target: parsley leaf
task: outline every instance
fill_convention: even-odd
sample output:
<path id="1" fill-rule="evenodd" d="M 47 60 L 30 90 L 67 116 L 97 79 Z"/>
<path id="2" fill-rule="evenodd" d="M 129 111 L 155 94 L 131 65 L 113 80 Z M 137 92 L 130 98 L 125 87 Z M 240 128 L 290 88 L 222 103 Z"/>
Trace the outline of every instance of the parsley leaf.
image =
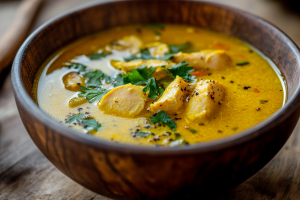
<path id="1" fill-rule="evenodd" d="M 196 81 L 195 76 L 192 76 L 190 73 L 194 71 L 193 67 L 186 67 L 190 64 L 186 62 L 182 62 L 175 65 L 173 65 L 169 68 L 166 69 L 171 72 L 171 74 L 166 71 L 163 71 L 174 79 L 178 76 L 182 77 L 185 81 L 194 82 Z M 165 68 L 167 67 L 163 66 L 161 67 Z"/>
<path id="2" fill-rule="evenodd" d="M 100 87 L 102 85 L 101 80 L 105 80 L 105 82 L 110 82 L 112 81 L 110 76 L 109 76 L 105 74 L 102 71 L 98 70 L 94 70 L 96 71 L 89 72 L 84 75 L 84 78 L 89 78 L 89 79 L 86 84 L 86 86 L 95 87 Z"/>
<path id="3" fill-rule="evenodd" d="M 102 58 L 102 57 L 106 57 L 108 54 L 105 52 L 101 52 L 103 53 L 95 53 L 97 54 L 91 53 L 90 55 L 90 59 L 93 60 L 98 60 Z"/>
<path id="4" fill-rule="evenodd" d="M 159 87 L 157 83 L 155 78 L 150 78 L 152 79 L 148 79 L 148 83 L 147 84 L 143 89 L 142 91 L 146 93 L 148 90 L 149 92 L 148 97 L 152 99 L 156 99 L 158 95 L 159 96 L 161 96 L 162 95 L 164 91 L 163 88 Z"/>
<path id="5" fill-rule="evenodd" d="M 189 43 L 185 43 L 187 44 L 179 45 L 168 45 L 169 49 L 170 49 L 171 53 L 177 53 L 182 50 L 185 49 L 192 47 L 191 46 L 191 44 Z"/>
<path id="6" fill-rule="evenodd" d="M 148 78 L 149 80 L 154 72 L 155 68 L 153 67 L 148 68 L 147 66 L 143 65 L 141 67 L 134 69 L 133 68 L 131 73 L 127 73 L 123 79 L 124 84 L 126 84 L 130 83 L 134 85 L 145 84 L 149 83 L 148 82 Z"/>
<path id="7" fill-rule="evenodd" d="M 81 114 L 78 114 L 71 116 L 67 119 L 66 123 L 69 124 L 73 122 L 77 122 L 75 121 L 80 122 L 81 121 L 84 115 L 85 114 L 79 113 Z"/>
<path id="8" fill-rule="evenodd" d="M 141 56 L 139 57 L 135 55 L 131 55 L 130 57 L 126 58 L 123 59 L 127 62 L 138 59 L 149 60 L 153 59 L 160 60 L 165 60 L 163 61 L 169 60 L 174 57 L 174 56 L 176 53 L 171 54 L 167 54 L 167 53 L 163 56 L 158 58 L 154 57 L 152 57 L 149 51 L 145 49 L 141 49 L 143 50 L 140 50 Z"/>
<path id="9" fill-rule="evenodd" d="M 101 125 L 102 124 L 98 123 L 95 119 L 83 119 L 82 121 L 82 125 L 83 124 L 85 129 L 87 129 L 87 131 L 95 130 L 96 131 L 100 129 Z"/>
<path id="10" fill-rule="evenodd" d="M 236 63 L 237 66 L 242 66 L 250 64 L 250 63 L 246 61 L 247 62 Z"/>
<path id="11" fill-rule="evenodd" d="M 114 87 L 118 87 L 119 86 L 124 85 L 123 78 L 124 78 L 123 74 L 119 73 L 114 79 L 113 77 L 112 83 Z"/>
<path id="12" fill-rule="evenodd" d="M 161 23 L 156 23 L 152 24 L 146 24 L 145 27 L 151 29 L 164 29 L 165 27 L 165 25 Z"/>
<path id="13" fill-rule="evenodd" d="M 172 118 L 163 111 L 159 111 L 155 116 L 151 116 L 150 118 L 150 122 L 153 124 L 157 123 L 161 123 L 166 125 L 168 126 L 173 130 L 177 127 L 176 123 L 172 120 Z"/>
<path id="14" fill-rule="evenodd" d="M 193 134 L 197 133 L 197 131 L 193 129 L 190 129 L 190 132 L 195 133 Z"/>
<path id="15" fill-rule="evenodd" d="M 86 66 L 85 66 L 81 64 L 75 63 L 76 64 L 71 64 L 67 66 L 69 69 L 74 69 L 74 72 L 79 72 L 77 73 L 81 72 L 85 72 L 89 71 Z"/>
<path id="16" fill-rule="evenodd" d="M 135 134 L 142 137 L 146 137 L 151 133 L 141 132 L 136 132 Z"/>
<path id="17" fill-rule="evenodd" d="M 88 102 L 99 102 L 106 93 L 110 91 L 108 90 L 99 88 L 97 89 L 91 89 L 89 88 L 81 87 L 81 90 L 84 92 L 77 94 L 80 96 L 84 97 L 88 100 L 90 101 Z"/>
<path id="18" fill-rule="evenodd" d="M 159 31 L 155 30 L 154 29 L 154 34 L 158 36 L 162 35 L 161 34 Z"/>

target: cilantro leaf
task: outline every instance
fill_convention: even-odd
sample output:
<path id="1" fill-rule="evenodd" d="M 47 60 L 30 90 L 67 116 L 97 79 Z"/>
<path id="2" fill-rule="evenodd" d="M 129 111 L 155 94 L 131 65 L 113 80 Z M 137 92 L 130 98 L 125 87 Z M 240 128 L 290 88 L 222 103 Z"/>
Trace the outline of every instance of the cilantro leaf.
<path id="1" fill-rule="evenodd" d="M 96 53 L 91 53 L 90 55 L 90 59 L 93 60 L 98 60 L 102 58 L 107 56 L 108 54 L 105 52 L 101 52 L 103 53 L 98 53 L 94 54 Z"/>
<path id="2" fill-rule="evenodd" d="M 95 119 L 84 119 L 82 120 L 82 124 L 83 124 L 85 129 L 88 131 L 94 130 L 96 131 L 100 129 L 101 125 L 102 124 L 98 123 Z"/>
<path id="3" fill-rule="evenodd" d="M 146 137 L 151 133 L 141 132 L 136 132 L 135 134 L 142 137 Z"/>
<path id="4" fill-rule="evenodd" d="M 77 73 L 81 72 L 85 72 L 89 71 L 86 66 L 85 66 L 81 64 L 75 63 L 76 64 L 71 64 L 66 66 L 70 69 L 74 69 L 74 72 L 79 72 Z"/>
<path id="5" fill-rule="evenodd" d="M 165 25 L 161 23 L 156 23 L 152 24 L 146 24 L 145 27 L 151 29 L 164 29 L 165 27 Z"/>
<path id="6" fill-rule="evenodd" d="M 86 86 L 95 87 L 100 87 L 102 85 L 101 80 L 105 80 L 105 82 L 110 82 L 112 81 L 110 76 L 109 76 L 105 74 L 102 71 L 98 70 L 94 70 L 96 71 L 89 72 L 84 75 L 84 78 L 89 78 L 89 79 L 86 84 Z"/>
<path id="7" fill-rule="evenodd" d="M 159 31 L 155 30 L 154 29 L 154 34 L 158 36 L 162 35 L 161 34 Z"/>
<path id="8" fill-rule="evenodd" d="M 159 111 L 155 116 L 151 116 L 150 118 L 150 122 L 153 124 L 157 123 L 161 123 L 166 125 L 168 126 L 173 130 L 177 127 L 176 123 L 172 120 L 172 118 L 163 111 Z"/>
<path id="9" fill-rule="evenodd" d="M 118 87 L 119 86 L 124 85 L 123 78 L 124 78 L 123 74 L 119 73 L 114 79 L 113 77 L 112 83 L 114 87 Z"/>
<path id="10" fill-rule="evenodd" d="M 155 78 L 150 78 L 152 79 L 148 79 L 148 83 L 147 84 L 143 89 L 142 91 L 146 93 L 148 90 L 149 92 L 148 97 L 152 99 L 156 99 L 158 95 L 159 96 L 161 96 L 162 95 L 164 91 L 163 88 L 159 87 L 157 83 Z"/>
<path id="11" fill-rule="evenodd" d="M 168 45 L 169 49 L 170 49 L 171 53 L 177 53 L 182 50 L 185 49 L 192 47 L 191 46 L 191 44 L 189 43 L 185 43 L 187 44 L 179 45 Z"/>
<path id="12" fill-rule="evenodd" d="M 154 72 L 155 68 L 153 67 L 148 68 L 147 66 L 143 65 L 141 67 L 134 69 L 132 69 L 132 72 L 126 74 L 123 79 L 124 84 L 126 84 L 130 83 L 134 85 L 145 84 L 149 83 L 148 82 L 148 78 L 149 80 Z"/>
<path id="13" fill-rule="evenodd" d="M 88 102 L 99 102 L 106 93 L 110 91 L 108 90 L 99 88 L 97 89 L 91 89 L 89 88 L 81 87 L 81 90 L 84 92 L 77 94 L 80 96 L 84 97 L 88 100 L 90 101 Z"/>
<path id="14" fill-rule="evenodd" d="M 68 124 L 72 123 L 73 122 L 77 122 L 75 121 L 80 122 L 81 121 L 84 115 L 85 114 L 79 113 L 81 114 L 77 114 L 69 117 L 68 118 L 66 122 Z"/>
<path id="15" fill-rule="evenodd" d="M 156 58 L 157 57 L 152 57 L 149 51 L 145 49 L 141 49 L 143 50 L 140 50 L 141 56 L 131 55 L 130 57 L 126 58 L 123 59 L 127 62 L 138 59 L 149 60 L 155 59 L 158 60 L 165 60 L 163 61 L 169 60 L 174 57 L 174 55 L 177 53 L 167 54 L 167 52 L 164 56 Z"/>
<path id="16" fill-rule="evenodd" d="M 181 62 L 176 65 L 172 65 L 169 69 L 168 67 L 167 70 L 172 73 L 168 73 L 167 71 L 163 71 L 174 79 L 178 76 L 182 77 L 185 81 L 194 82 L 196 81 L 195 76 L 192 76 L 190 73 L 194 71 L 193 67 L 186 67 L 190 64 L 186 62 Z M 165 68 L 167 67 L 163 66 L 161 67 Z"/>

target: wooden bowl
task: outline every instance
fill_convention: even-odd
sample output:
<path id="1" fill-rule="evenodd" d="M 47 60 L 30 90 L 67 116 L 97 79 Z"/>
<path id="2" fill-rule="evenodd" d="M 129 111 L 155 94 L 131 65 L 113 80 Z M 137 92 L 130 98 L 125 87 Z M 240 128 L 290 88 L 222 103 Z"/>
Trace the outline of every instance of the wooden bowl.
<path id="1" fill-rule="evenodd" d="M 199 196 L 205 199 L 216 193 L 229 189 L 245 180 L 255 173 L 268 163 L 281 148 L 290 136 L 298 120 L 300 112 L 300 97 L 299 92 L 300 64 L 299 49 L 284 33 L 269 23 L 259 18 L 239 10 L 216 4 L 192 1 L 154 1 L 123 1 L 103 2 L 93 6 L 71 12 L 56 18 L 46 23 L 29 36 L 20 49 L 14 61 L 12 72 L 12 78 L 16 100 L 21 117 L 26 128 L 33 141 L 46 157 L 63 173 L 86 188 L 105 196 L 116 199 L 173 199 Z M 115 26 L 142 23 L 159 23 L 193 24 L 194 25 L 222 32 L 239 38 L 249 43 L 260 50 L 274 62 L 285 76 L 288 87 L 288 100 L 285 106 L 263 122 L 238 134 L 228 137 L 201 144 L 175 148 L 156 148 L 113 143 L 80 133 L 59 123 L 42 111 L 32 99 L 32 89 L 35 76 L 42 63 L 52 54 L 59 49 L 81 37 Z"/>

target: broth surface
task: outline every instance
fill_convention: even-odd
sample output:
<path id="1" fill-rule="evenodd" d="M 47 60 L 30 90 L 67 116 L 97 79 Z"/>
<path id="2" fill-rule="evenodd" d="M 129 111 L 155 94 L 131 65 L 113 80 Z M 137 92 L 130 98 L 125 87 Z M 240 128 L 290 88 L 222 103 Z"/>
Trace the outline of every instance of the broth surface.
<path id="1" fill-rule="evenodd" d="M 75 122 L 66 125 L 85 134 L 92 134 L 96 137 L 116 142 L 147 145 L 162 145 L 167 146 L 171 144 L 176 145 L 176 140 L 180 143 L 184 140 L 186 144 L 193 144 L 232 135 L 249 128 L 263 121 L 283 106 L 285 99 L 285 86 L 279 70 L 271 62 L 252 47 L 240 40 L 224 34 L 200 28 L 181 25 L 165 25 L 163 29 L 158 30 L 141 25 L 134 25 L 114 28 L 86 37 L 71 44 L 55 53 L 45 62 L 36 78 L 34 92 L 39 107 L 56 120 L 64 124 L 70 116 L 80 113 L 91 116 L 101 124 L 99 131 L 89 131 L 84 127 Z M 209 49 L 220 49 L 225 50 L 232 60 L 234 67 L 229 67 L 224 70 L 206 70 L 204 75 L 196 78 L 207 80 L 213 80 L 222 84 L 226 89 L 226 96 L 219 109 L 211 118 L 200 123 L 188 120 L 183 113 L 168 114 L 178 126 L 173 131 L 169 126 L 161 124 L 151 124 L 148 119 L 153 113 L 145 109 L 138 116 L 131 118 L 116 116 L 105 113 L 97 107 L 97 102 L 91 103 L 87 102 L 74 108 L 69 108 L 69 102 L 72 98 L 77 97 L 79 92 L 74 92 L 66 89 L 62 80 L 64 76 L 74 70 L 64 67 L 66 63 L 79 63 L 93 70 L 100 70 L 110 76 L 116 76 L 120 71 L 111 66 L 111 60 L 121 60 L 132 55 L 128 50 L 115 51 L 103 58 L 95 60 L 89 59 L 89 54 L 98 50 L 110 43 L 130 35 L 134 35 L 140 38 L 144 44 L 158 42 L 174 45 L 191 44 L 186 52 L 196 52 Z M 141 132 L 152 133 L 145 137 L 135 135 L 134 132 Z M 113 88 L 111 84 L 104 84 L 108 90 Z M 235 65 L 242 62 L 246 65 Z"/>

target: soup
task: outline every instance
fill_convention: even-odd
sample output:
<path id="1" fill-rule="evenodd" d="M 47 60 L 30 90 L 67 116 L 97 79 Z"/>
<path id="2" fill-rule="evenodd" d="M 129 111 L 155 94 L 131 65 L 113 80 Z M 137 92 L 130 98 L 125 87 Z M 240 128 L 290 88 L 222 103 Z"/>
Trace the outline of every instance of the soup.
<path id="1" fill-rule="evenodd" d="M 41 109 L 58 121 L 85 134 L 91 134 L 96 137 L 115 142 L 162 147 L 170 147 L 194 144 L 232 135 L 251 127 L 266 119 L 283 106 L 285 99 L 285 84 L 280 72 L 272 62 L 257 50 L 240 40 L 224 34 L 201 28 L 181 25 L 148 24 L 117 27 L 81 39 L 56 52 L 42 66 L 35 80 L 34 94 L 37 102 Z"/>

